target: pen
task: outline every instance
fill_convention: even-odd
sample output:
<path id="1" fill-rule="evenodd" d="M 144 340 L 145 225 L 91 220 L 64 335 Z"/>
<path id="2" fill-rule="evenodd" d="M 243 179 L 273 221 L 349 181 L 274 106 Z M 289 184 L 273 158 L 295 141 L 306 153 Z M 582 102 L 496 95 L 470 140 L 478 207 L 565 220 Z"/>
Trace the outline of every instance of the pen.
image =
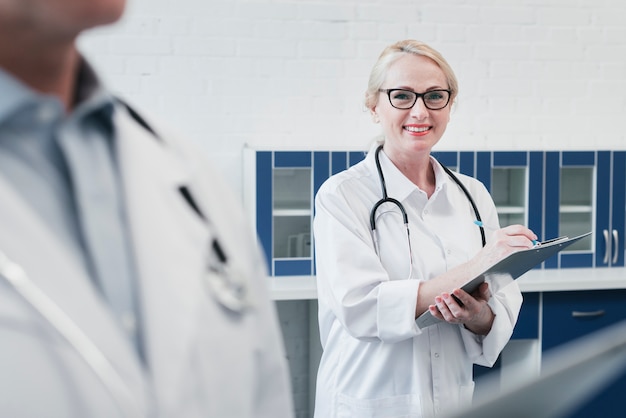
<path id="1" fill-rule="evenodd" d="M 480 227 L 482 227 L 489 230 L 495 230 L 500 229 L 500 228 L 484 224 L 483 222 L 478 220 L 474 220 L 473 223 Z M 539 241 L 535 240 L 532 240 L 533 245 L 535 246 L 540 244 Z"/>

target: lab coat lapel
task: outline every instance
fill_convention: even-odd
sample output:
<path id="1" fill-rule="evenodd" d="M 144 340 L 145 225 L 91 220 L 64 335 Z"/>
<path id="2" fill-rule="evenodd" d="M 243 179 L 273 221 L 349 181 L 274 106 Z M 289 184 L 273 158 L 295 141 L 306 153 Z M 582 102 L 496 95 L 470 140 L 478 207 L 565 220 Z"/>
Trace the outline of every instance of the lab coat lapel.
<path id="1" fill-rule="evenodd" d="M 195 312 L 204 290 L 200 278 L 204 270 L 205 255 L 208 247 L 209 235 L 205 223 L 184 199 L 179 188 L 187 183 L 186 168 L 179 162 L 167 143 L 151 134 L 123 111 L 115 112 L 118 142 L 118 155 L 127 201 L 129 223 L 134 244 L 138 275 L 143 297 L 141 301 L 146 357 L 154 378 L 158 401 L 170 405 L 174 402 L 180 386 L 185 384 L 185 373 L 189 371 L 189 356 L 191 334 L 196 324 Z"/>
<path id="2" fill-rule="evenodd" d="M 53 236 L 52 232 L 4 179 L 0 176 L 0 194 L 2 201 L 0 208 L 0 250 L 24 269 L 30 280 L 58 306 L 95 344 L 111 362 L 130 388 L 139 389 L 144 383 L 144 376 L 135 350 L 118 326 L 97 289 L 78 260 Z M 134 395 L 140 397 L 144 388 Z"/>

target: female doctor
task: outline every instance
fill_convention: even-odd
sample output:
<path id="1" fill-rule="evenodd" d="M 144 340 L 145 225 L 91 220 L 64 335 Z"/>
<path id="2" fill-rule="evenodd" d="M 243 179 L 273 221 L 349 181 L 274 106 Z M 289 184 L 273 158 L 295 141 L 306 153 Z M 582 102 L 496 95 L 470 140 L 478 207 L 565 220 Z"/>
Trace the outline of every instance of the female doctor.
<path id="1" fill-rule="evenodd" d="M 419 41 L 407 40 L 386 47 L 371 71 L 365 102 L 375 122 L 381 125 L 384 137 L 373 145 L 365 160 L 327 180 L 316 195 L 314 227 L 317 271 L 320 333 L 323 351 L 317 379 L 315 417 L 436 416 L 470 402 L 473 394 L 472 363 L 492 366 L 511 335 L 523 299 L 515 282 L 500 289 L 491 289 L 485 282 L 471 295 L 459 289 L 462 284 L 513 252 L 531 247 L 536 235 L 521 225 L 510 226 L 487 234 L 476 226 L 474 205 L 485 225 L 498 225 L 496 208 L 485 187 L 475 179 L 458 174 L 459 185 L 430 154 L 443 135 L 450 118 L 450 108 L 458 93 L 457 81 L 451 67 L 437 51 Z M 442 322 L 436 325 L 421 329 L 414 320 L 427 310 Z"/>

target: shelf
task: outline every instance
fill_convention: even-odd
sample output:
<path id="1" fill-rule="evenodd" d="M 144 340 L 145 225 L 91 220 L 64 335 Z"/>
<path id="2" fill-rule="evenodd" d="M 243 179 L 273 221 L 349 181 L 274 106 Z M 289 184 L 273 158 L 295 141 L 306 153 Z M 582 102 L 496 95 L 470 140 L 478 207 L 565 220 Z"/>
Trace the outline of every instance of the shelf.
<path id="1" fill-rule="evenodd" d="M 304 216 L 310 216 L 311 214 L 311 210 L 309 209 L 275 209 L 273 212 L 273 216 L 278 217 Z"/>
<path id="2" fill-rule="evenodd" d="M 497 206 L 497 213 L 500 214 L 524 214 L 525 212 L 525 208 L 517 206 Z"/>
<path id="3" fill-rule="evenodd" d="M 559 211 L 561 213 L 591 213 L 593 208 L 589 205 L 561 205 Z"/>

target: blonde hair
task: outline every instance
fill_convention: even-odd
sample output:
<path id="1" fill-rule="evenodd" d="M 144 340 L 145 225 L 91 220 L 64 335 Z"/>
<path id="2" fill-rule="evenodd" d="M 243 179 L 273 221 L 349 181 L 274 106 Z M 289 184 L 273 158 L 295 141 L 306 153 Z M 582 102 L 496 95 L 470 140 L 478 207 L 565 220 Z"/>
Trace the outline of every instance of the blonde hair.
<path id="1" fill-rule="evenodd" d="M 385 81 L 389 67 L 396 61 L 405 54 L 412 54 L 427 57 L 433 60 L 442 70 L 447 80 L 448 88 L 451 92 L 450 102 L 453 102 L 458 93 L 458 81 L 452 69 L 448 63 L 439 52 L 422 42 L 415 40 L 405 40 L 394 43 L 383 50 L 371 71 L 367 89 L 365 93 L 365 105 L 367 109 L 372 109 L 377 105 L 379 97 L 379 90 Z"/>

